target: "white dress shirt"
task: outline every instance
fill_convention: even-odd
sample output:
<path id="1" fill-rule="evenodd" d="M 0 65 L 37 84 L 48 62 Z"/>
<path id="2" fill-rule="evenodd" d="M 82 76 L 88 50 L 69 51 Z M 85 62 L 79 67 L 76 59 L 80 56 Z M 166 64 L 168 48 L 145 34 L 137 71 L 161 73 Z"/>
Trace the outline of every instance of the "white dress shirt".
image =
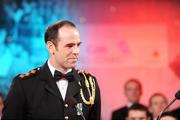
<path id="1" fill-rule="evenodd" d="M 58 87 L 62 97 L 65 102 L 65 98 L 67 90 L 68 84 L 68 80 L 67 80 L 64 78 L 60 80 L 56 82 L 56 83 Z M 53 77 L 54 77 L 55 70 L 56 70 L 51 64 L 48 59 L 48 66 L 50 70 Z M 72 69 L 69 69 L 66 73 L 70 72 Z"/>
<path id="2" fill-rule="evenodd" d="M 128 102 L 127 107 L 129 108 L 134 104 L 132 102 Z"/>

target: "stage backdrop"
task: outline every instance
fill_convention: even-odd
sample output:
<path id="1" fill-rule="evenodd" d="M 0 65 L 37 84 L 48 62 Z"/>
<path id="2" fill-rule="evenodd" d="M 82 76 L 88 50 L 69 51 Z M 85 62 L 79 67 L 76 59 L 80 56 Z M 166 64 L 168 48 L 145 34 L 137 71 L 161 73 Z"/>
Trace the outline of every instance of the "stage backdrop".
<path id="1" fill-rule="evenodd" d="M 111 113 L 114 110 L 127 103 L 124 101 L 126 101 L 123 90 L 123 86 L 126 81 L 131 78 L 136 78 L 142 83 L 143 87 L 143 94 L 141 100 L 142 104 L 148 105 L 148 100 L 151 95 L 156 92 L 160 92 L 166 95 L 169 100 L 174 98 L 174 94 L 180 87 L 180 80 L 172 71 L 169 66 L 169 49 L 168 30 L 166 25 L 160 24 L 152 25 L 148 24 L 132 25 L 125 25 L 121 24 L 111 25 L 96 25 L 85 25 L 86 30 L 86 34 L 82 34 L 82 39 L 83 45 L 85 44 L 86 48 L 83 49 L 81 57 L 82 62 L 86 61 L 84 68 L 86 68 L 96 76 L 99 83 L 101 89 L 102 103 L 102 116 L 103 120 L 107 120 L 110 119 Z M 177 107 L 180 105 L 178 101 L 173 107 Z M 85 38 L 86 42 L 83 42 Z"/>

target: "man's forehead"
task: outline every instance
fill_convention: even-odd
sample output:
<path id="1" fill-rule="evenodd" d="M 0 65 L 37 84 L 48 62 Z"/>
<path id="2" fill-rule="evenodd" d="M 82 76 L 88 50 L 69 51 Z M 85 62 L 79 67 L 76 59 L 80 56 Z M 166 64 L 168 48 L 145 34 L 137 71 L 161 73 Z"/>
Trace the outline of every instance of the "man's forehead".
<path id="1" fill-rule="evenodd" d="M 62 34 L 68 33 L 72 33 L 70 34 L 74 33 L 75 35 L 79 35 L 79 33 L 78 29 L 72 26 L 66 25 L 58 29 L 58 33 L 61 33 L 59 34 L 64 33 Z"/>
<path id="2" fill-rule="evenodd" d="M 59 29 L 57 38 L 61 40 L 59 41 L 69 42 L 73 42 L 73 41 L 77 43 L 78 42 L 80 42 L 80 35 L 79 31 L 75 28 L 71 27 L 70 29 Z"/>
<path id="3" fill-rule="evenodd" d="M 138 82 L 131 81 L 125 85 L 125 88 L 132 87 L 136 87 L 141 88 L 140 84 L 136 83 Z"/>
<path id="4" fill-rule="evenodd" d="M 146 117 L 146 112 L 145 111 L 137 110 L 130 110 L 129 113 L 130 118 L 131 116 L 134 117 Z"/>

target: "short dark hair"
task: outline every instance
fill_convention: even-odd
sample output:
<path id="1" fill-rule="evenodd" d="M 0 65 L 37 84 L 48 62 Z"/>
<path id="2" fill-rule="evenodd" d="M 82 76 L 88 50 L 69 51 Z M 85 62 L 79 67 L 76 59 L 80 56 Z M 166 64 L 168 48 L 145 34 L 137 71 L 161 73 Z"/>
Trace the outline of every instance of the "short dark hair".
<path id="1" fill-rule="evenodd" d="M 146 106 L 143 105 L 138 103 L 133 104 L 130 108 L 128 108 L 127 114 L 126 112 L 126 117 L 128 117 L 129 111 L 134 110 L 141 111 L 145 112 L 147 117 L 150 117 L 150 114 Z"/>
<path id="2" fill-rule="evenodd" d="M 66 25 L 76 28 L 75 24 L 73 22 L 66 20 L 61 20 L 59 21 L 58 21 L 53 24 L 48 26 L 45 32 L 44 39 L 45 39 L 45 43 L 47 43 L 47 41 L 49 41 L 53 42 L 53 44 L 57 45 L 57 40 L 56 40 L 59 28 L 61 28 Z"/>
<path id="3" fill-rule="evenodd" d="M 166 112 L 162 114 L 161 118 L 162 118 L 167 116 L 172 117 L 176 119 L 178 119 L 173 115 L 174 114 L 170 112 Z"/>

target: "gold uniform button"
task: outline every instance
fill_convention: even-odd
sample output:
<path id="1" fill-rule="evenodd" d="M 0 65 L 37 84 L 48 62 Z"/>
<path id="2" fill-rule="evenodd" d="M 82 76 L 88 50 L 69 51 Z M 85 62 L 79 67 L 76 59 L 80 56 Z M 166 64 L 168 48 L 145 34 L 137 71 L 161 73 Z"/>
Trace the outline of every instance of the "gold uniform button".
<path id="1" fill-rule="evenodd" d="M 66 119 L 64 120 L 68 120 L 70 118 L 67 116 L 63 117 Z"/>
<path id="2" fill-rule="evenodd" d="M 68 104 L 66 104 L 63 106 L 67 108 L 68 106 Z"/>

